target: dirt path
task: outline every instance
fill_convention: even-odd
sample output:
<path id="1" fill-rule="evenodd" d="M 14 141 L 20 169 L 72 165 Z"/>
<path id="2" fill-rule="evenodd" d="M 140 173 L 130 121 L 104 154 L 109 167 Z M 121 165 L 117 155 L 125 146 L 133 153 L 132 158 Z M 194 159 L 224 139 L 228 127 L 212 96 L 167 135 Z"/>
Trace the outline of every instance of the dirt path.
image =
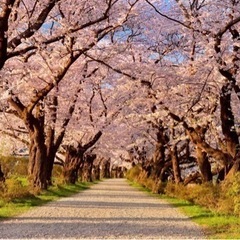
<path id="1" fill-rule="evenodd" d="M 125 179 L 109 179 L 95 185 L 90 189 L 76 195 L 72 197 L 64 198 L 41 207 L 36 208 L 16 218 L 6 221 L 0 223 L 0 238 L 3 239 L 202 239 L 204 238 L 199 227 L 193 223 L 186 217 L 170 206 L 164 201 L 152 197 L 129 186 Z"/>

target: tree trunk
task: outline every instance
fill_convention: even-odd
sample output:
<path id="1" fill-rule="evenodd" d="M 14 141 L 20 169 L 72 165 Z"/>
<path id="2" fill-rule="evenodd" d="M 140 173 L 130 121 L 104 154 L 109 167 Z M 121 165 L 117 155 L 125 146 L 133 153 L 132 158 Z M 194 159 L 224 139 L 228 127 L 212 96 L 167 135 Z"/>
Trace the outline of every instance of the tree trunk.
<path id="1" fill-rule="evenodd" d="M 52 175 L 54 163 L 55 155 L 56 157 L 56 152 L 52 152 L 49 154 L 47 154 L 46 170 L 46 179 L 48 186 L 51 186 L 52 184 Z"/>
<path id="2" fill-rule="evenodd" d="M 47 153 L 46 170 L 46 175 L 47 183 L 49 186 L 52 185 L 52 174 L 54 163 L 54 162 L 56 155 L 58 149 L 61 142 L 60 140 L 58 144 L 55 144 L 54 139 L 55 135 L 55 131 L 53 128 L 49 127 L 48 128 L 46 132 L 46 149 Z"/>
<path id="3" fill-rule="evenodd" d="M 100 138 L 102 134 L 102 133 L 100 130 L 89 142 L 84 145 L 78 144 L 77 148 L 75 148 L 72 146 L 67 146 L 66 151 L 67 149 L 66 157 L 63 169 L 63 175 L 66 182 L 70 183 L 75 184 L 78 179 L 78 174 L 79 170 L 83 167 L 84 161 L 83 157 L 85 152 L 95 144 Z"/>
<path id="4" fill-rule="evenodd" d="M 162 168 L 159 178 L 160 182 L 166 182 L 170 174 L 169 175 L 170 169 L 172 166 L 172 161 L 168 160 L 170 161 L 166 161 L 163 168 Z"/>
<path id="5" fill-rule="evenodd" d="M 166 159 L 165 153 L 166 145 L 169 140 L 167 136 L 164 131 L 164 128 L 161 121 L 160 121 L 158 126 L 157 128 L 157 132 L 156 136 L 157 138 L 157 142 L 154 153 L 153 158 L 153 166 L 152 175 L 153 179 L 157 180 L 160 176 L 163 168 L 164 168 L 165 164 L 165 157 Z"/>
<path id="6" fill-rule="evenodd" d="M 94 164 L 92 172 L 92 176 L 94 180 L 100 180 L 100 168 L 99 164 L 95 165 Z"/>
<path id="7" fill-rule="evenodd" d="M 174 179 L 175 183 L 178 184 L 181 182 L 182 182 L 181 173 L 181 172 L 179 164 L 179 159 L 177 153 L 177 146 L 175 145 L 173 149 L 173 151 L 171 151 L 171 156 L 172 164 Z"/>
<path id="8" fill-rule="evenodd" d="M 202 179 L 203 182 L 207 182 L 212 181 L 212 177 L 211 166 L 208 159 L 207 153 L 202 151 L 202 149 L 197 146 L 196 149 L 196 155 L 198 164 Z"/>
<path id="9" fill-rule="evenodd" d="M 184 125 L 183 126 L 186 130 L 192 143 L 196 145 L 204 151 L 211 157 L 218 161 L 222 166 L 224 169 L 227 165 L 228 166 L 232 159 L 230 155 L 228 153 L 224 152 L 219 149 L 216 148 L 216 149 L 210 146 L 201 135 L 197 129 L 197 128 L 190 127 L 187 122 L 180 118 L 176 115 L 174 113 L 170 112 L 168 108 L 166 108 L 169 112 L 169 114 L 175 121 L 180 122 Z"/>
<path id="10" fill-rule="evenodd" d="M 110 159 L 106 160 L 108 161 L 103 162 L 102 167 L 102 178 L 110 178 L 111 174 L 110 167 Z"/>
<path id="11" fill-rule="evenodd" d="M 240 171 L 240 152 L 238 152 L 233 162 L 233 164 L 228 173 L 227 174 L 226 178 L 228 178 L 234 176 L 236 173 Z"/>
<path id="12" fill-rule="evenodd" d="M 47 188 L 46 169 L 46 160 L 47 162 L 46 153 L 46 147 L 44 141 L 44 132 L 40 131 L 40 129 L 34 128 L 34 130 L 30 132 L 30 138 L 29 157 L 29 161 L 28 170 L 30 182 L 33 188 L 45 189 Z"/>
<path id="13" fill-rule="evenodd" d="M 78 179 L 78 172 L 79 170 L 82 166 L 83 162 L 83 158 L 82 154 L 77 151 L 74 147 L 70 146 L 68 146 L 66 154 L 66 156 L 63 168 L 63 176 L 66 183 L 68 183 L 75 184 Z"/>
<path id="14" fill-rule="evenodd" d="M 5 6 L 1 8 L 0 26 L 0 68 L 1 70 L 7 59 L 7 52 L 8 36 L 7 31 L 8 33 L 8 19 L 11 12 L 12 2 L 11 4 L 8 0 L 8 3 L 2 4 Z"/>
<path id="15" fill-rule="evenodd" d="M 92 179 L 92 174 L 93 162 L 96 158 L 96 155 L 94 154 L 86 154 L 85 159 L 83 164 L 82 175 L 82 181 L 85 182 L 90 182 L 94 181 Z"/>
<path id="16" fill-rule="evenodd" d="M 154 179 L 158 179 L 161 173 L 163 166 L 164 168 L 165 154 L 165 149 L 164 144 L 162 144 L 161 142 L 156 144 L 155 151 L 153 157 L 153 166 L 152 175 Z"/>
<path id="17" fill-rule="evenodd" d="M 0 166 L 0 182 L 5 182 L 5 179 L 4 174 L 1 167 L 1 163 Z"/>
<path id="18" fill-rule="evenodd" d="M 225 138 L 225 143 L 227 151 L 234 159 L 237 152 L 236 151 L 239 146 L 239 142 L 235 127 L 235 121 L 231 105 L 231 99 L 232 87 L 230 82 L 227 83 L 227 84 L 222 87 L 220 97 L 220 103 L 222 131 Z"/>

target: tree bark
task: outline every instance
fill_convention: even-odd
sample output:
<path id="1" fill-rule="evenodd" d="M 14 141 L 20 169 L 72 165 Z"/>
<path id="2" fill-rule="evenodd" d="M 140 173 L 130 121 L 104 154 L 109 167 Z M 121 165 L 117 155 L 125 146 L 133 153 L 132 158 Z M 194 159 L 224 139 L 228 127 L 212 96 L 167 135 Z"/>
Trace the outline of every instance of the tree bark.
<path id="1" fill-rule="evenodd" d="M 0 182 L 5 182 L 5 179 L 4 174 L 1 167 L 1 163 L 0 166 Z"/>
<path id="2" fill-rule="evenodd" d="M 80 168 L 82 168 L 83 163 L 83 159 L 82 152 L 78 152 L 74 147 L 70 146 L 68 146 L 67 149 L 66 156 L 63 168 L 63 176 L 66 183 L 68 183 L 75 184 L 78 179 L 78 172 Z"/>
<path id="3" fill-rule="evenodd" d="M 172 164 L 174 179 L 175 183 L 178 184 L 181 182 L 182 182 L 181 173 L 180 167 L 179 165 L 179 161 L 177 149 L 177 148 L 176 144 L 173 148 L 173 150 L 171 152 L 171 156 Z"/>
<path id="4" fill-rule="evenodd" d="M 47 188 L 46 171 L 46 162 L 47 158 L 46 153 L 46 147 L 44 141 L 44 132 L 41 131 L 41 129 L 34 128 L 34 130 L 30 132 L 30 137 L 29 158 L 29 162 L 28 169 L 29 177 L 32 187 L 36 188 L 45 189 Z"/>
<path id="5" fill-rule="evenodd" d="M 111 173 L 110 164 L 111 163 L 109 158 L 108 160 L 103 162 L 102 165 L 102 178 L 109 178 L 111 177 Z"/>
<path id="6" fill-rule="evenodd" d="M 79 144 L 77 148 L 75 148 L 72 146 L 67 146 L 67 152 L 65 161 L 63 169 L 63 174 L 65 181 L 66 182 L 70 183 L 75 184 L 78 179 L 78 174 L 79 170 L 83 167 L 84 161 L 83 157 L 85 152 L 95 144 L 100 138 L 102 134 L 102 133 L 100 130 L 93 138 L 93 139 L 84 145 Z"/>
<path id="7" fill-rule="evenodd" d="M 96 154 L 86 154 L 84 158 L 84 161 L 82 171 L 82 181 L 85 182 L 92 182 L 93 180 L 92 171 L 93 167 L 93 163 L 96 158 Z"/>
<path id="8" fill-rule="evenodd" d="M 157 135 L 156 133 L 157 141 L 153 157 L 153 166 L 152 175 L 153 179 L 157 180 L 160 176 L 163 168 L 164 168 L 165 164 L 165 153 L 166 145 L 169 140 L 164 131 L 164 128 L 161 121 L 160 121 L 157 127 Z"/>
<path id="9" fill-rule="evenodd" d="M 8 22 L 12 7 L 15 1 L 16 0 L 9 0 L 7 1 L 3 1 L 5 2 L 1 3 L 2 7 L 1 11 L 0 24 L 0 68 L 1 70 L 7 59 L 7 53 L 8 37 L 8 33 L 7 35 L 8 29 Z"/>
<path id="10" fill-rule="evenodd" d="M 222 130 L 223 134 L 225 138 L 225 143 L 227 152 L 234 158 L 237 152 L 235 151 L 238 149 L 239 145 L 238 135 L 237 135 L 235 127 L 235 121 L 231 105 L 231 99 L 232 87 L 230 82 L 229 82 L 223 86 L 221 90 L 220 99 L 221 120 Z"/>
<path id="11" fill-rule="evenodd" d="M 201 175 L 202 180 L 203 182 L 207 182 L 212 181 L 212 177 L 211 166 L 209 162 L 208 157 L 206 152 L 202 151 L 202 149 L 197 146 L 196 149 L 196 155 L 199 168 Z"/>

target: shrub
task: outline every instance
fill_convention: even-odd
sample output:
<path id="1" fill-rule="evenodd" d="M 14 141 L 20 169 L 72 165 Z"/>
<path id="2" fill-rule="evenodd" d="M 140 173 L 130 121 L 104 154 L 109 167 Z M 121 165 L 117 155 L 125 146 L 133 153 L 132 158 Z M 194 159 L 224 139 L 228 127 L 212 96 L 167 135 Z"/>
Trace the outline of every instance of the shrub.
<path id="1" fill-rule="evenodd" d="M 15 178 L 10 178 L 12 179 L 6 179 L 5 188 L 4 186 L 3 194 L 2 196 L 3 200 L 7 201 L 11 201 L 17 198 L 22 198 L 27 197 L 32 195 L 29 190 L 28 186 L 24 185 L 19 179 Z"/>
<path id="2" fill-rule="evenodd" d="M 62 173 L 63 167 L 59 165 L 54 165 L 53 168 L 52 176 L 56 178 L 61 178 L 62 177 Z"/>
<path id="3" fill-rule="evenodd" d="M 240 173 L 238 173 L 233 176 L 233 177 L 227 179 L 222 183 L 221 188 L 221 200 L 219 204 L 219 206 L 220 208 L 225 210 L 226 211 L 231 211 L 236 215 L 240 216 Z"/>
<path id="4" fill-rule="evenodd" d="M 172 183 L 168 183 L 165 189 L 165 193 L 170 196 L 180 198 L 199 205 L 204 206 L 210 209 L 215 210 L 219 199 L 220 193 L 219 195 L 220 187 L 218 186 L 214 186 L 214 185 L 210 183 L 201 184 L 201 185 L 197 184 L 184 186 L 183 184 L 179 184 L 177 185 Z"/>
<path id="5" fill-rule="evenodd" d="M 141 170 L 139 166 L 137 165 L 135 166 L 127 171 L 127 172 L 126 176 L 128 180 L 132 181 L 136 181 L 138 178 L 141 172 Z"/>
<path id="6" fill-rule="evenodd" d="M 216 210 L 216 207 L 218 203 L 220 195 L 220 187 L 217 185 L 214 186 L 212 183 L 204 183 L 206 184 L 197 185 L 197 184 L 189 191 L 189 195 L 193 202 L 200 205 L 208 208 L 212 210 Z"/>
<path id="7" fill-rule="evenodd" d="M 5 176 L 9 178 L 14 175 L 18 175 L 23 176 L 27 175 L 27 171 L 28 159 L 24 157 L 8 156 L 0 156 L 0 160 L 3 172 L 4 172 Z"/>
<path id="8" fill-rule="evenodd" d="M 223 214 L 230 214 L 240 216 L 240 173 L 238 173 L 232 177 L 225 180 L 222 183 L 213 185 L 212 182 L 200 184 L 190 184 L 185 187 L 182 183 L 176 184 L 171 182 L 163 183 L 146 176 L 146 172 L 142 171 L 139 166 L 135 166 L 135 167 L 129 170 L 127 174 L 127 178 L 131 181 L 135 181 L 155 193 L 164 193 L 170 197 L 174 197 L 188 201 L 205 207 L 215 212 Z"/>
<path id="9" fill-rule="evenodd" d="M 180 183 L 181 184 L 177 184 L 170 182 L 169 181 L 166 185 L 165 190 L 164 188 L 164 193 L 169 196 L 172 197 L 176 197 L 182 199 L 184 199 L 192 202 L 193 200 L 189 195 L 189 191 L 187 189 L 184 185 Z"/>

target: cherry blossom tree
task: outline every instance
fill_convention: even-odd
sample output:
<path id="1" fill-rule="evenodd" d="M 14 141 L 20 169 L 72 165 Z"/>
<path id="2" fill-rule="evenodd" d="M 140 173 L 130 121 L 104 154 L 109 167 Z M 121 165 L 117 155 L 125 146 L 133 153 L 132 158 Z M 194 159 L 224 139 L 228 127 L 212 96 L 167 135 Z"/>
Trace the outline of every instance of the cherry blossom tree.
<path id="1" fill-rule="evenodd" d="M 48 97 L 49 93 L 55 91 L 57 92 L 61 81 L 69 78 L 68 72 L 73 67 L 83 62 L 86 57 L 87 52 L 96 47 L 98 43 L 109 33 L 123 24 L 126 20 L 134 5 L 137 1 L 132 3 L 123 1 L 102 1 L 102 5 L 97 1 L 56 1 L 44 1 L 4 1 L 1 5 L 1 23 L 4 28 L 1 28 L 1 75 L 3 91 L 2 98 L 2 110 L 6 114 L 13 114 L 23 122 L 29 135 L 29 175 L 33 187 L 47 188 L 47 171 L 52 168 L 52 159 L 59 145 L 63 138 L 65 129 L 73 113 L 76 100 L 75 98 L 68 110 L 68 115 L 63 122 L 58 136 L 54 139 L 55 129 L 49 124 L 45 124 L 46 116 L 45 111 L 50 109 L 51 121 L 54 124 L 56 120 L 57 97 L 53 95 Z M 73 95 L 77 96 L 80 91 L 79 86 L 77 92 Z M 78 79 L 81 81 L 82 76 Z"/>
<path id="2" fill-rule="evenodd" d="M 239 143 L 236 128 L 235 118 L 238 117 L 233 111 L 233 104 L 237 104 L 236 99 L 233 103 L 234 91 L 238 93 L 238 88 L 237 81 L 239 74 L 239 61 L 238 57 L 239 53 L 239 35 L 238 31 L 239 21 L 239 10 L 238 12 L 239 1 L 216 1 L 212 3 L 208 1 L 174 1 L 168 1 L 168 5 L 154 1 L 146 1 L 152 8 L 158 16 L 155 21 L 160 25 L 164 23 L 170 26 L 167 31 L 161 31 L 160 38 L 153 37 L 151 50 L 153 51 L 153 57 L 162 70 L 168 66 L 168 71 L 172 73 L 171 81 L 178 86 L 169 85 L 171 101 L 166 101 L 166 96 L 161 96 L 161 88 L 157 92 L 153 90 L 151 95 L 159 102 L 162 102 L 165 107 L 159 109 L 167 109 L 169 114 L 176 117 L 174 120 L 182 123 L 196 149 L 197 159 L 204 179 L 211 180 L 210 168 L 207 157 L 215 158 L 225 172 L 231 174 L 236 171 L 239 171 L 238 150 Z M 152 87 L 151 81 L 148 81 L 148 86 Z M 178 101 L 174 106 L 174 98 Z M 170 79 L 170 74 L 168 74 L 166 79 Z M 192 91 L 185 94 L 187 89 Z M 154 108 L 158 109 L 158 105 L 155 104 Z M 174 92 L 177 96 L 172 95 Z M 175 114 L 171 111 L 174 109 Z M 181 99 L 184 101 L 182 105 Z M 213 134 L 216 136 L 215 140 Z"/>

